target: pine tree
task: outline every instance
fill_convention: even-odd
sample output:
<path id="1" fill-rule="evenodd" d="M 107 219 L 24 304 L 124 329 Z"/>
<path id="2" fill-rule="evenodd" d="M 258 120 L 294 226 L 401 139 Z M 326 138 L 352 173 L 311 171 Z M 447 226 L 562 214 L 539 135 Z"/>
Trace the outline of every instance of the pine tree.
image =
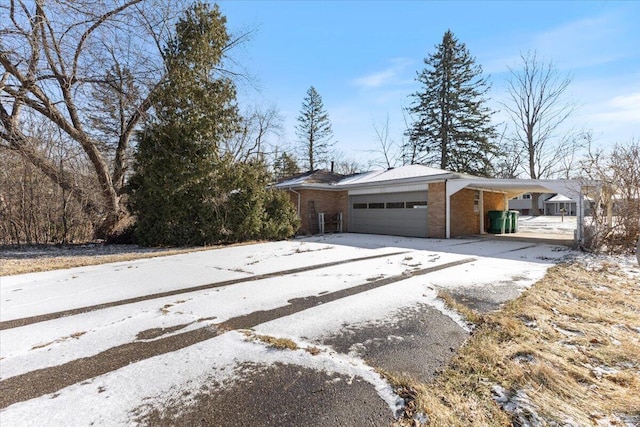
<path id="1" fill-rule="evenodd" d="M 273 168 L 274 174 L 274 178 L 278 180 L 298 174 L 300 171 L 296 158 L 284 151 L 281 156 L 277 157 L 274 162 Z"/>
<path id="2" fill-rule="evenodd" d="M 303 102 L 296 129 L 300 144 L 300 156 L 304 163 L 304 167 L 311 171 L 315 170 L 316 166 L 327 163 L 329 159 L 330 149 L 334 144 L 332 141 L 333 133 L 330 120 L 328 114 L 324 109 L 322 98 L 312 85 L 308 90 Z"/>
<path id="3" fill-rule="evenodd" d="M 457 40 L 449 29 L 444 35 L 442 43 L 436 46 L 437 51 L 423 60 L 426 66 L 418 75 L 417 79 L 423 86 L 422 90 L 411 95 L 416 99 L 408 111 L 417 119 L 406 133 L 409 139 L 405 151 L 412 154 L 410 162 L 432 165 L 447 170 L 484 176 L 489 176 L 492 170 L 490 159 L 498 149 L 493 141 L 496 133 L 495 128 L 491 123 L 491 112 L 484 97 L 489 89 L 486 79 L 481 76 L 482 69 L 470 54 L 465 45 Z"/>

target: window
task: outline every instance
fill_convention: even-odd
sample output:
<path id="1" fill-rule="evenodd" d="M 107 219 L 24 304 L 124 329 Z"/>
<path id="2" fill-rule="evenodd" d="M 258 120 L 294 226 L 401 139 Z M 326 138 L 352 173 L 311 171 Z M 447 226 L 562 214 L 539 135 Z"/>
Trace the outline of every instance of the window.
<path id="1" fill-rule="evenodd" d="M 367 204 L 365 203 L 354 203 L 353 205 L 353 209 L 367 209 Z"/>
<path id="2" fill-rule="evenodd" d="M 384 203 L 369 203 L 368 207 L 370 208 L 368 209 L 384 209 L 385 205 Z"/>
<path id="3" fill-rule="evenodd" d="M 405 207 L 405 203 L 403 202 L 390 202 L 386 203 L 386 208 L 389 209 L 402 209 Z"/>
<path id="4" fill-rule="evenodd" d="M 413 201 L 409 202 L 405 202 L 407 203 L 405 205 L 407 209 L 422 209 L 427 208 L 427 201 Z"/>

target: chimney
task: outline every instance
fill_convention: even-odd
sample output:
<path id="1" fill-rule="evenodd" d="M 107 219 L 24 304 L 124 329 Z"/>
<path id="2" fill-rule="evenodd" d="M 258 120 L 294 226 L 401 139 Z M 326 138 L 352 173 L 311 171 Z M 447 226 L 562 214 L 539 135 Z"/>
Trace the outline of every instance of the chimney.
<path id="1" fill-rule="evenodd" d="M 330 170 L 332 174 L 334 171 L 334 161 L 331 161 L 331 168 Z"/>

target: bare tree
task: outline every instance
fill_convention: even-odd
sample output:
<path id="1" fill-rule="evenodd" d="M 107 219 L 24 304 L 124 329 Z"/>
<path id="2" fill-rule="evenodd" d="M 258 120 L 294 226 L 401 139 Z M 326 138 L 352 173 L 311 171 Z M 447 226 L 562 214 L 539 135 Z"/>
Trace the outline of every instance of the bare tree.
<path id="1" fill-rule="evenodd" d="M 34 118 L 43 119 L 53 124 L 63 133 L 66 146 L 80 148 L 90 167 L 90 175 L 98 184 L 100 198 L 94 203 L 82 203 L 83 209 L 90 218 L 96 218 L 95 231 L 97 237 L 109 236 L 127 216 L 123 200 L 126 177 L 130 167 L 132 137 L 151 107 L 154 94 L 163 81 L 166 70 L 163 60 L 163 47 L 177 17 L 183 10 L 183 0 L 107 0 L 99 2 L 88 0 L 65 1 L 10 0 L 0 5 L 0 63 L 2 75 L 0 82 L 0 149 L 14 150 L 79 202 L 93 199 L 84 189 L 75 187 L 75 180 L 68 169 L 58 167 L 54 160 L 34 148 L 36 136 L 27 123 Z M 226 51 L 242 41 L 246 34 L 234 39 L 225 47 Z"/>
<path id="2" fill-rule="evenodd" d="M 540 61 L 535 51 L 521 56 L 522 63 L 520 69 L 510 69 L 511 75 L 508 85 L 508 101 L 502 104 L 510 117 L 512 126 L 509 139 L 520 147 L 525 158 L 523 164 L 525 171 L 531 179 L 546 178 L 557 172 L 558 163 L 572 147 L 573 139 L 560 136 L 561 127 L 575 110 L 575 104 L 564 100 L 565 93 L 571 82 L 571 76 L 561 76 L 552 62 L 546 63 Z M 539 195 L 535 193 L 532 198 L 532 208 L 536 214 Z"/>
<path id="3" fill-rule="evenodd" d="M 389 115 L 387 114 L 384 120 L 379 123 L 372 122 L 373 129 L 375 134 L 375 138 L 378 145 L 377 149 L 370 150 L 371 153 L 375 154 L 379 157 L 372 162 L 371 166 L 381 166 L 390 169 L 402 164 L 403 150 L 403 144 L 399 145 L 390 137 L 389 122 Z"/>
<path id="4" fill-rule="evenodd" d="M 600 150 L 594 151 L 590 150 L 588 156 L 580 162 L 583 187 L 588 189 L 586 196 L 592 199 L 593 207 L 591 221 L 587 228 L 586 243 L 587 248 L 597 251 L 605 251 L 610 253 L 631 252 L 635 249 L 637 241 L 640 237 L 640 142 L 632 140 L 629 145 L 617 144 L 610 153 Z"/>
<path id="5" fill-rule="evenodd" d="M 68 174 L 74 181 L 73 189 L 68 191 L 58 185 L 16 151 L 8 150 L 0 150 L 0 226 L 0 244 L 25 243 L 30 244 L 82 242 L 92 239 L 92 226 L 89 217 L 81 212 L 85 204 L 96 203 L 94 195 L 99 193 L 96 182 L 89 173 L 88 166 L 78 149 L 70 150 L 62 139 L 62 133 L 49 123 L 35 121 L 30 123 L 33 134 L 39 136 L 30 141 L 30 150 L 48 158 L 56 165 L 61 174 Z M 81 200 L 73 196 L 80 191 L 92 198 Z"/>
<path id="6" fill-rule="evenodd" d="M 243 124 L 242 131 L 233 138 L 223 142 L 222 150 L 226 153 L 231 155 L 236 161 L 245 162 L 251 160 L 266 160 L 275 155 L 277 156 L 277 140 L 281 137 L 283 129 L 283 118 L 277 106 L 273 104 L 265 107 L 259 105 L 255 106 L 249 111 L 243 114 Z M 275 138 L 275 141 L 270 138 Z"/>
<path id="7" fill-rule="evenodd" d="M 498 138 L 496 144 L 500 148 L 499 152 L 492 160 L 494 167 L 496 178 L 513 179 L 518 177 L 522 161 L 522 153 L 523 149 L 521 145 L 506 137 L 507 127 L 508 126 L 504 125 L 501 132 L 498 133 Z"/>

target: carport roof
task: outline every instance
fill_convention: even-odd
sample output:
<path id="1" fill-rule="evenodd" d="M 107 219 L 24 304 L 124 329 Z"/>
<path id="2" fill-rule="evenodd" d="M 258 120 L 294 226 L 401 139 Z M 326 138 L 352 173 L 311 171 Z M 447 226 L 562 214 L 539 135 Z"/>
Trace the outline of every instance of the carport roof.
<path id="1" fill-rule="evenodd" d="M 477 189 L 503 192 L 508 198 L 512 198 L 524 193 L 558 193 L 569 197 L 575 200 L 580 194 L 580 190 L 581 186 L 579 182 L 572 180 L 543 180 L 521 179 L 463 179 L 451 181 L 448 187 L 452 194 L 464 188 Z"/>

